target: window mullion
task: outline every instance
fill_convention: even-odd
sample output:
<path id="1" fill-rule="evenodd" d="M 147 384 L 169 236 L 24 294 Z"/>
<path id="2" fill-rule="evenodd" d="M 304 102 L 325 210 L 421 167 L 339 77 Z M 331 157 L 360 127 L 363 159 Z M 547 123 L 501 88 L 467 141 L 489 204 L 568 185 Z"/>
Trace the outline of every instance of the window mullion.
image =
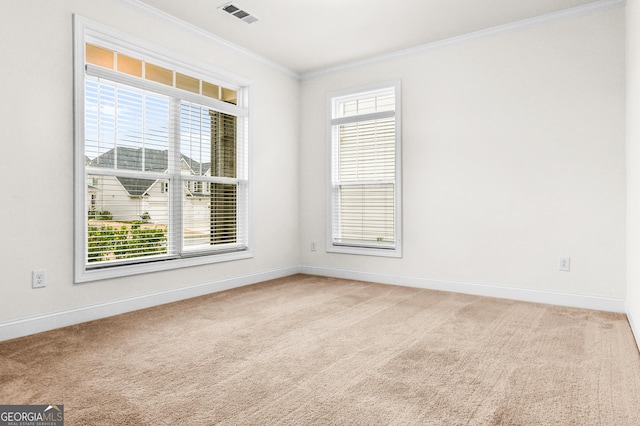
<path id="1" fill-rule="evenodd" d="M 114 101 L 113 105 L 114 111 L 114 128 L 113 135 L 114 157 L 114 168 L 117 169 L 118 167 L 118 147 L 119 149 L 118 138 L 119 126 L 118 115 L 119 91 L 117 87 L 114 91 Z"/>
<path id="2" fill-rule="evenodd" d="M 169 143 L 169 158 L 168 162 L 169 172 L 169 219 L 170 228 L 168 246 L 169 244 L 169 252 L 174 254 L 182 252 L 183 231 L 183 181 L 181 173 L 180 156 L 181 125 L 180 123 L 181 105 L 180 100 L 173 98 L 170 103 L 169 135 L 173 138 Z"/>
<path id="3" fill-rule="evenodd" d="M 354 115 L 342 117 L 338 117 L 331 119 L 331 124 L 337 126 L 343 124 L 363 122 L 378 120 L 395 117 L 395 111 L 383 111 L 377 112 L 364 114 Z"/>

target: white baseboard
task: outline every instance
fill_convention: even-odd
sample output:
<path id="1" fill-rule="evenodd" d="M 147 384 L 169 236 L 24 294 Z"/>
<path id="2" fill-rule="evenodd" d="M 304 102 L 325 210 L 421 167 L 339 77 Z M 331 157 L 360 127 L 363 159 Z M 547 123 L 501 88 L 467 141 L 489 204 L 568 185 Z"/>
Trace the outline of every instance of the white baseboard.
<path id="1" fill-rule="evenodd" d="M 177 301 L 300 273 L 331 277 L 375 282 L 396 285 L 509 299 L 624 313 L 625 311 L 640 347 L 640 325 L 637 321 L 640 317 L 632 312 L 622 299 L 559 293 L 528 289 L 513 288 L 490 285 L 426 279 L 422 278 L 383 274 L 349 270 L 308 266 L 294 266 L 267 271 L 166 291 L 93 305 L 0 323 L 0 341 L 6 340 L 108 317 Z"/>
<path id="2" fill-rule="evenodd" d="M 297 266 L 267 271 L 176 289 L 123 299 L 57 312 L 0 323 L 0 341 L 2 341 L 72 325 L 125 313 L 217 292 L 299 273 L 301 269 Z"/>
<path id="3" fill-rule="evenodd" d="M 640 322 L 638 322 L 640 319 L 640 312 L 634 312 L 632 308 L 627 303 L 626 310 L 626 314 L 634 336 L 637 345 L 640 352 Z"/>
<path id="4" fill-rule="evenodd" d="M 307 266 L 301 266 L 300 273 L 373 282 L 419 288 L 453 292 L 524 301 L 598 310 L 622 313 L 626 312 L 625 300 L 623 299 L 561 293 L 522 288 L 504 287 L 492 285 L 436 280 L 413 277 L 364 272 L 358 271 Z"/>

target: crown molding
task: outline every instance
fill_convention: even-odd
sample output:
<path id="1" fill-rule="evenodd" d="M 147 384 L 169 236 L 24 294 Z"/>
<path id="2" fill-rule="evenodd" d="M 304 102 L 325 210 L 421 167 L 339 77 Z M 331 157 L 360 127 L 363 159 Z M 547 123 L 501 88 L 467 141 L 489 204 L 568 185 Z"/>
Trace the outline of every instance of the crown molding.
<path id="1" fill-rule="evenodd" d="M 242 47 L 214 34 L 149 5 L 139 0 L 119 0 L 129 6 L 143 13 L 163 21 L 169 23 L 209 41 L 256 61 L 266 65 L 291 77 L 298 79 L 300 78 L 300 74 L 282 65 Z"/>
<path id="2" fill-rule="evenodd" d="M 356 61 L 346 63 L 300 74 L 300 79 L 304 80 L 335 73 L 351 69 L 412 55 L 434 49 L 462 43 L 495 35 L 513 32 L 529 28 L 572 18 L 625 6 L 627 0 L 601 0 L 595 2 L 543 15 L 485 29 L 421 45 L 411 48 L 401 50 Z"/>
<path id="3" fill-rule="evenodd" d="M 351 69 L 412 55 L 430 50 L 483 38 L 495 35 L 513 32 L 533 27 L 626 6 L 626 0 L 601 0 L 551 13 L 473 32 L 381 55 L 373 56 L 369 58 L 302 73 L 298 73 L 276 62 L 255 53 L 214 34 L 151 6 L 139 0 L 120 0 L 124 3 L 141 12 L 176 26 L 200 37 L 272 68 L 292 78 L 306 80 Z"/>

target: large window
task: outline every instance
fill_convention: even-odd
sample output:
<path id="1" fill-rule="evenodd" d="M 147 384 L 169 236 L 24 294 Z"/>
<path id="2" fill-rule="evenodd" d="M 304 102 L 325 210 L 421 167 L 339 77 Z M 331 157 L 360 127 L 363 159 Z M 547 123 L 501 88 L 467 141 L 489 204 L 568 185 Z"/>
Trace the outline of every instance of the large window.
<path id="1" fill-rule="evenodd" d="M 330 152 L 330 182 L 328 189 L 329 222 L 328 227 L 328 251 L 386 256 L 401 256 L 400 198 L 401 194 L 400 181 L 400 81 L 395 81 L 359 89 L 330 93 L 328 97 L 328 128 Z"/>
<path id="2" fill-rule="evenodd" d="M 248 257 L 248 100 L 246 82 L 212 73 L 202 66 L 80 18 L 76 18 L 75 62 L 76 149 L 76 282 Z"/>

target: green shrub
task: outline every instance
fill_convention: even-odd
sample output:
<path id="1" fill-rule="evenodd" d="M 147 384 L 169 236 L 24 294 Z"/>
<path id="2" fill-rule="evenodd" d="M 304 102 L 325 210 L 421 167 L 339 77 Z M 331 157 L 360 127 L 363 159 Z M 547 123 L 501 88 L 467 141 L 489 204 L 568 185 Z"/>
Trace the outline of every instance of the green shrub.
<path id="1" fill-rule="evenodd" d="M 113 216 L 111 212 L 106 210 L 102 211 L 90 210 L 88 212 L 88 219 L 93 220 L 113 220 Z"/>
<path id="2" fill-rule="evenodd" d="M 106 225 L 94 226 L 89 224 L 88 229 L 88 262 L 94 262 L 114 259 L 124 259 L 167 253 L 166 242 L 166 231 L 163 229 L 139 229 L 139 225 L 130 229 L 124 226 L 119 229 Z"/>
<path id="3" fill-rule="evenodd" d="M 113 216 L 111 212 L 106 210 L 98 212 L 97 216 L 97 220 L 113 220 Z"/>

